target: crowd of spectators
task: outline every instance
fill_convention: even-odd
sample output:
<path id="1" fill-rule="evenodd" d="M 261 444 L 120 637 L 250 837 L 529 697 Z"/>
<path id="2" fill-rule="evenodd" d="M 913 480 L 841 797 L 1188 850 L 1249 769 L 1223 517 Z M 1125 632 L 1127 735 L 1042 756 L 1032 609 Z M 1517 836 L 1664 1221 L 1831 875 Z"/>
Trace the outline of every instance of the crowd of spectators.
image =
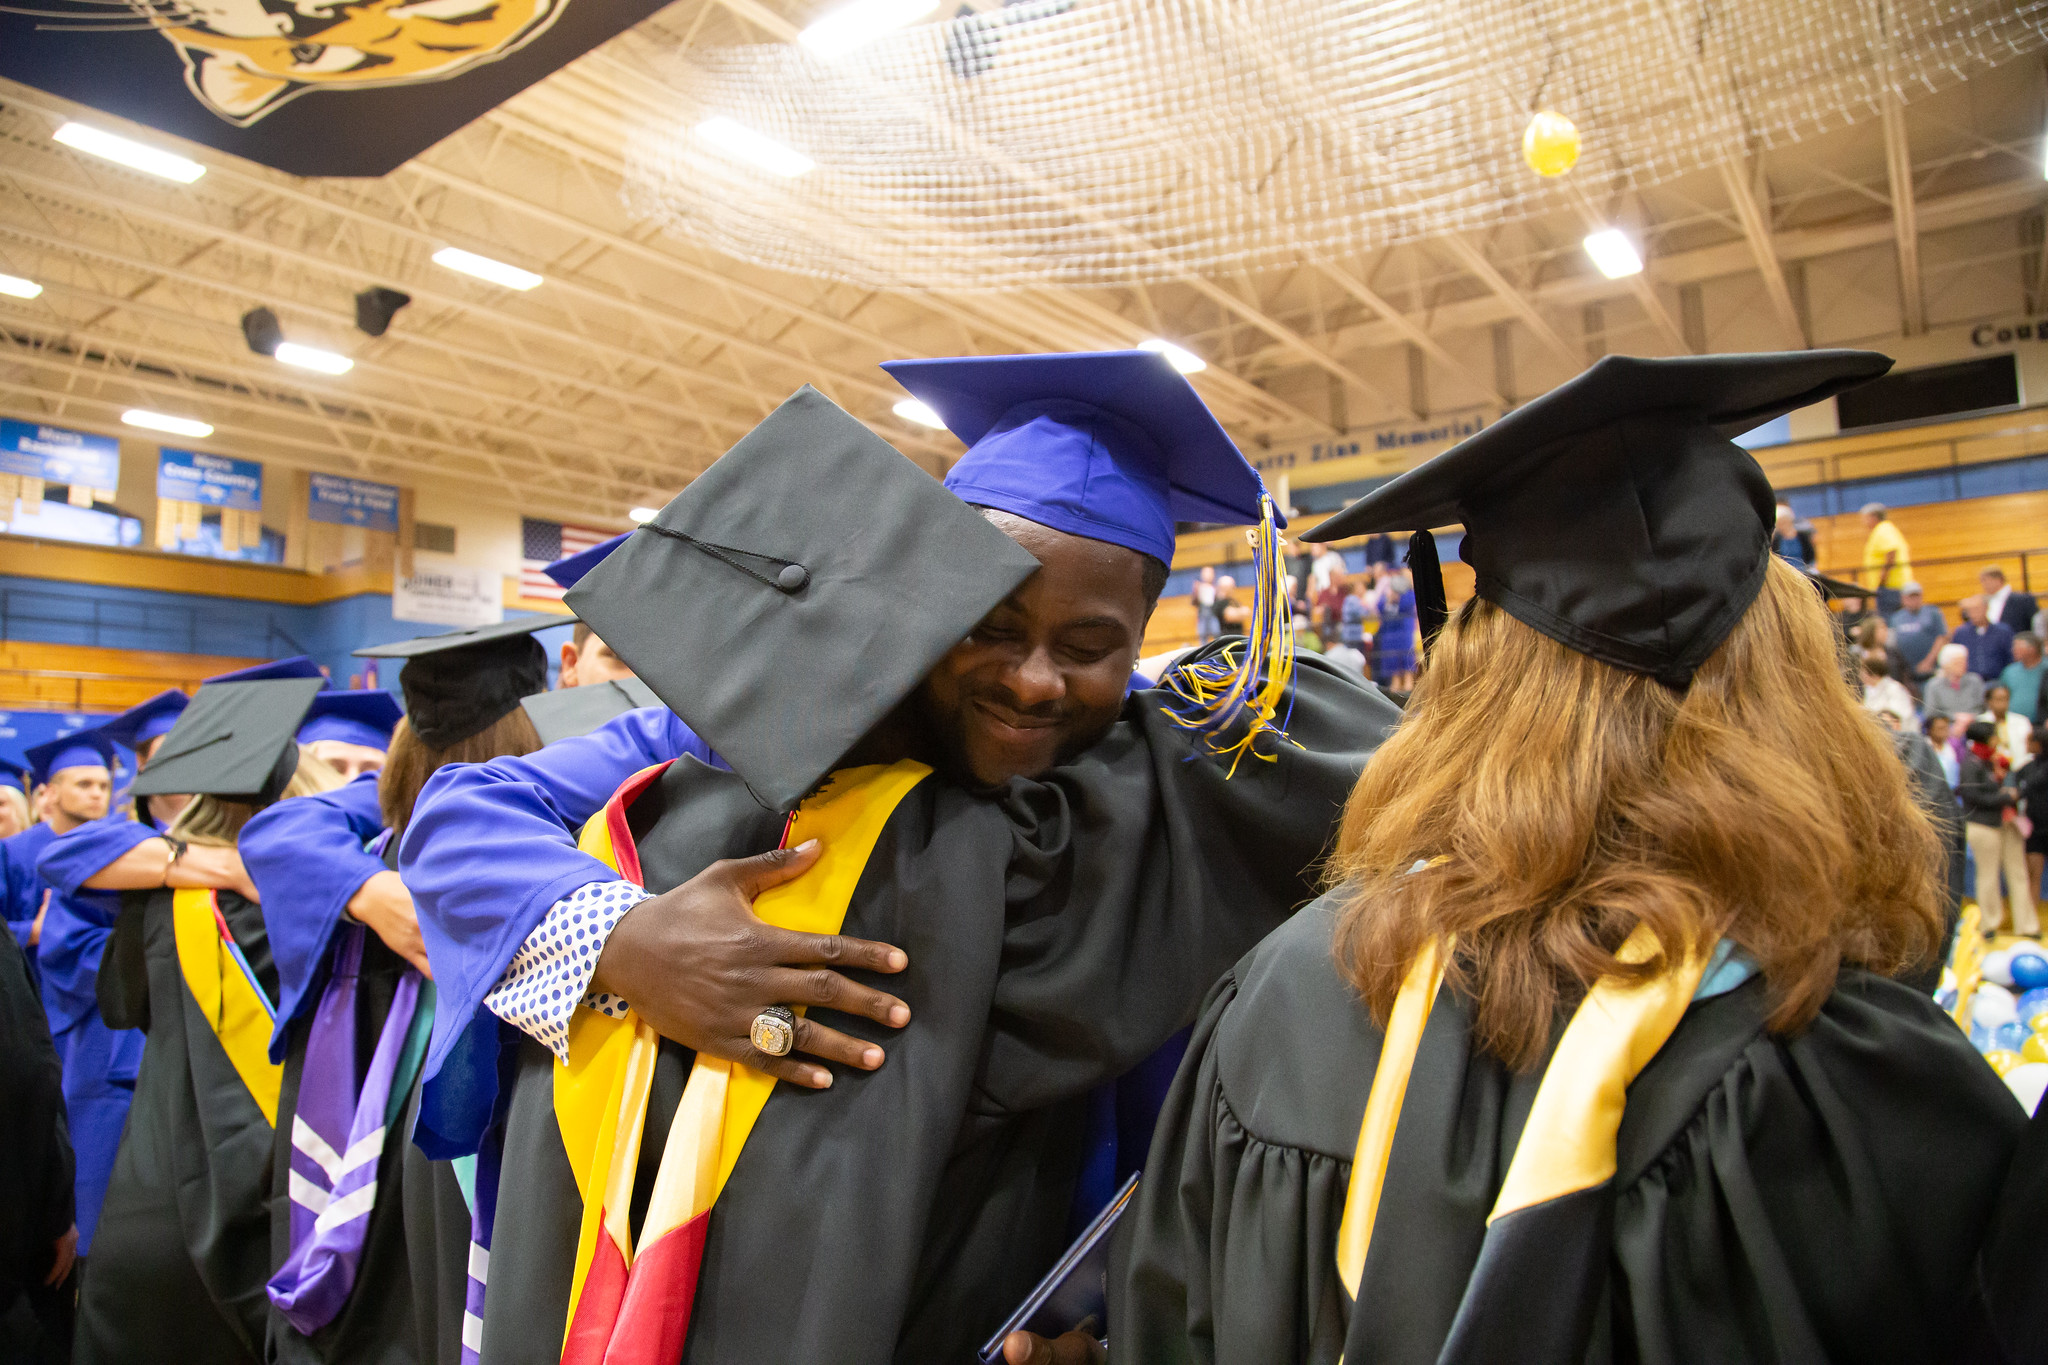
<path id="1" fill-rule="evenodd" d="M 1419 651 L 1414 581 L 1390 536 L 1369 537 L 1363 549 L 1363 566 L 1355 571 L 1342 553 L 1326 545 L 1311 555 L 1297 554 L 1292 545 L 1282 545 L 1287 565 L 1286 587 L 1298 648 L 1309 650 L 1399 693 L 1413 688 Z M 1250 592 L 1231 575 L 1207 565 L 1199 570 L 1191 589 L 1199 644 L 1246 630 L 1251 614 Z"/>
<path id="2" fill-rule="evenodd" d="M 1962 839 L 1974 868 L 1974 893 L 1987 931 L 2039 932 L 2035 902 L 2048 861 L 2048 765 L 2036 762 L 2048 744 L 2042 708 L 2044 614 L 2032 594 L 2013 588 L 2000 565 L 1986 566 L 1979 575 L 1980 591 L 1959 601 L 1954 625 L 1913 580 L 1892 578 L 1901 565 L 1910 568 L 1906 543 L 1878 507 L 1865 512 L 1872 539 L 1865 551 L 1866 585 L 1896 582 L 1895 600 L 1887 608 L 1882 590 L 1870 601 L 1846 600 L 1839 618 L 1848 639 L 1866 706 L 1900 733 L 1901 754 L 1911 764 L 1931 757 L 1960 812 Z M 1798 558 L 1796 543 L 1782 533 L 1789 519 L 1781 515 L 1774 546 L 1788 558 Z"/>

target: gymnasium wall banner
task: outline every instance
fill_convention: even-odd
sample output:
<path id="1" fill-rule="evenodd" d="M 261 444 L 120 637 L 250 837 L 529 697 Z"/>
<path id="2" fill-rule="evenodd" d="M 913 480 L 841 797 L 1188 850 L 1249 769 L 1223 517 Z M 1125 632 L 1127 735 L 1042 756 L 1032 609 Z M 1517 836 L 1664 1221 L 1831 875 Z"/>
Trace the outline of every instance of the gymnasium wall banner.
<path id="1" fill-rule="evenodd" d="M 115 438 L 25 421 L 0 418 L 0 474 L 31 477 L 50 483 L 85 486 L 112 498 L 119 482 L 119 445 Z"/>
<path id="2" fill-rule="evenodd" d="M 261 463 L 166 447 L 159 450 L 156 547 L 161 550 L 207 557 L 269 563 L 280 561 L 283 538 L 261 526 L 263 471 Z"/>
<path id="3" fill-rule="evenodd" d="M 304 176 L 381 176 L 505 100 L 662 7 L 668 0 L 249 0 L 219 0 L 203 5 L 165 5 L 156 0 L 40 0 L 0 11 L 0 75 L 238 156 Z"/>
<path id="4" fill-rule="evenodd" d="M 393 485 L 314 473 L 309 476 L 309 517 L 311 521 L 354 527 L 387 534 L 398 532 L 400 489 Z"/>

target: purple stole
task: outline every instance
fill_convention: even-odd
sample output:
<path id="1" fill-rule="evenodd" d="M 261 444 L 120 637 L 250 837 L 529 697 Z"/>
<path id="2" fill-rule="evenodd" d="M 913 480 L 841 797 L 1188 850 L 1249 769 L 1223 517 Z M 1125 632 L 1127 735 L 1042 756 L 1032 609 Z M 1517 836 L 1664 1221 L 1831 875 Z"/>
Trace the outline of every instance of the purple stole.
<path id="1" fill-rule="evenodd" d="M 311 1023 L 290 1139 L 290 1252 L 266 1288 L 271 1302 L 299 1332 L 310 1335 L 338 1316 L 352 1289 L 377 1191 L 379 1165 L 394 1107 L 394 1082 L 419 1002 L 421 977 L 409 968 L 402 974 L 368 1067 L 358 1076 L 355 1041 L 358 986 L 367 928 L 349 922 L 340 926 L 334 968 Z"/>
<path id="2" fill-rule="evenodd" d="M 472 1198 L 472 1227 L 461 1339 L 462 1345 L 460 1365 L 481 1365 L 480 1349 L 488 1276 L 489 1251 L 492 1239 L 501 1154 L 502 1130 L 495 1128 L 486 1135 L 475 1158 Z"/>

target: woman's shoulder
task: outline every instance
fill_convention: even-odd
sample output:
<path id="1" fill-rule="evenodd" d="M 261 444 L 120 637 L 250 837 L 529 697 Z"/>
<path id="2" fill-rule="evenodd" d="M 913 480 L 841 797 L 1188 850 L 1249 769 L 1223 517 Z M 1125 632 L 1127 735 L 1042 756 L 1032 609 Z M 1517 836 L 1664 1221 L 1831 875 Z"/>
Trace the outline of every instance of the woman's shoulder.
<path id="1" fill-rule="evenodd" d="M 1753 978 L 1734 991 L 1694 1005 L 1670 1040 L 1632 1085 L 1621 1137 L 1621 1181 L 1624 1187 L 1691 1143 L 1851 1144 L 1862 1151 L 1861 1167 L 1911 1183 L 1928 1150 L 1950 1150 L 1952 1171 L 1978 1153 L 1981 1177 L 1991 1179 L 2025 1122 L 2025 1115 L 1953 1021 L 1924 994 L 1895 980 L 1854 968 L 1844 969 L 1836 988 L 1810 1025 L 1786 1037 L 1765 1028 L 1772 1002 L 1764 979 Z M 1778 1150 L 1775 1165 L 1791 1158 L 1789 1150 Z M 1827 1162 L 1826 1153 L 1804 1155 Z"/>
<path id="2" fill-rule="evenodd" d="M 1334 960 L 1334 939 L 1343 893 L 1332 892 L 1299 911 L 1254 948 L 1233 968 L 1230 991 L 1215 1021 L 1210 1055 L 1221 1096 L 1244 1129 L 1260 1141 L 1350 1160 L 1379 1051 L 1381 1031 Z"/>

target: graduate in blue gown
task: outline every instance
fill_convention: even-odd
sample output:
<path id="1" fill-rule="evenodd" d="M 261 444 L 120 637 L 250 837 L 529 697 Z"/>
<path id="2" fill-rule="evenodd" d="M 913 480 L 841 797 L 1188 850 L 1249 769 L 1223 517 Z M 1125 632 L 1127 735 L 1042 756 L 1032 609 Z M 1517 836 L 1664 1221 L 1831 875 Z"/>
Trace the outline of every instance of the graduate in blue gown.
<path id="1" fill-rule="evenodd" d="M 78 836 L 71 847 L 96 842 L 113 823 L 104 819 L 111 794 L 112 741 L 99 731 L 85 731 L 27 751 L 40 785 L 48 784 L 45 827 L 51 831 L 36 862 L 37 883 L 48 892 L 35 938 L 43 1002 L 62 1067 L 67 1116 L 77 1160 L 75 1183 L 80 1255 L 88 1255 L 99 1208 L 131 1096 L 142 1045 L 140 1034 L 108 1029 L 99 1018 L 94 990 L 101 952 L 119 909 L 118 896 L 89 891 L 69 879 L 65 840 Z"/>
<path id="2" fill-rule="evenodd" d="M 392 693 L 379 689 L 332 689 L 319 692 L 297 734 L 298 741 L 347 780 L 382 769 L 393 731 L 403 713 Z"/>

